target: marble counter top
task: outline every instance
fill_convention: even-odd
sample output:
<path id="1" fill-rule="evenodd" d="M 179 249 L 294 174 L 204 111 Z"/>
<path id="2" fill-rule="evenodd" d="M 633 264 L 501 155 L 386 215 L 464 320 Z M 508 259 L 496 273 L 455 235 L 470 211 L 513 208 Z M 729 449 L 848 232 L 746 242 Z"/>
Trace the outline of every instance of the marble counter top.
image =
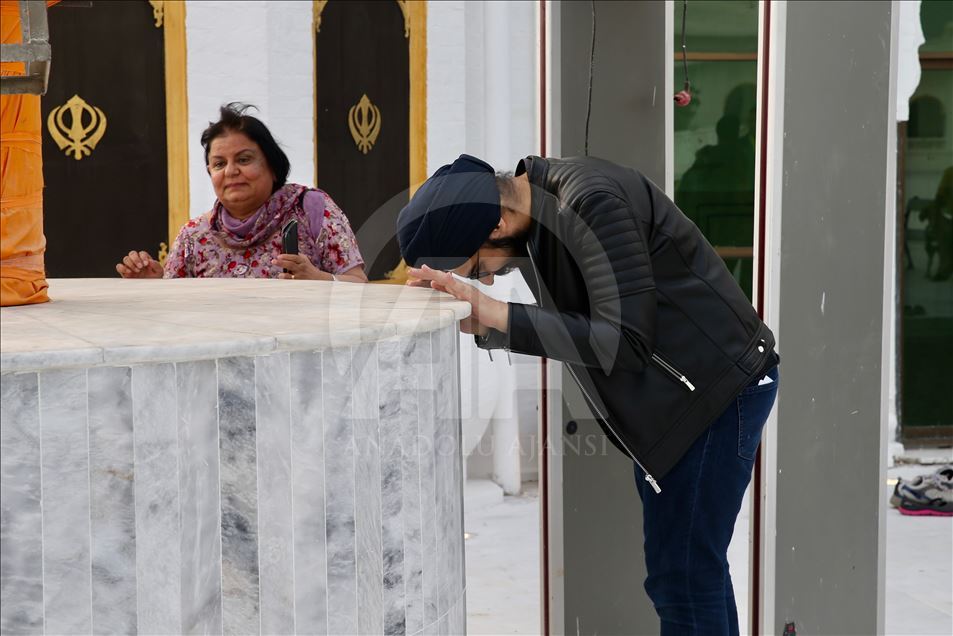
<path id="1" fill-rule="evenodd" d="M 366 285 L 317 281 L 218 279 L 145 280 L 102 279 L 54 279 L 49 281 L 51 303 L 0 309 L 0 372 L 217 358 L 235 355 L 261 355 L 276 351 L 319 349 L 352 345 L 441 328 L 469 315 L 469 305 L 430 290 L 392 285 Z"/>
<path id="2" fill-rule="evenodd" d="M 457 636 L 466 632 L 458 319 L 467 316 L 470 306 L 429 290 L 392 286 L 269 280 L 53 280 L 50 304 L 2 309 L 0 389 L 0 633 L 95 634 L 364 634 Z"/>

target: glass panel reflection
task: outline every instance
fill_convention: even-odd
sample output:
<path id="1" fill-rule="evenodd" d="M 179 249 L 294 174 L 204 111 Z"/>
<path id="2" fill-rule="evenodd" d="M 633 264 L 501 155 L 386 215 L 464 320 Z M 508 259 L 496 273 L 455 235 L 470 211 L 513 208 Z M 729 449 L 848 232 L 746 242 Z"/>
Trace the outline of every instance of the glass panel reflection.
<path id="1" fill-rule="evenodd" d="M 756 2 L 740 1 L 689 2 L 685 41 L 689 55 L 688 72 L 691 83 L 692 101 L 688 106 L 675 108 L 674 119 L 675 202 L 686 215 L 694 221 L 723 258 L 750 299 L 752 291 L 755 163 L 758 6 Z M 681 20 L 683 3 L 675 4 L 675 38 L 676 48 L 675 85 L 680 88 L 684 80 L 681 59 Z"/>

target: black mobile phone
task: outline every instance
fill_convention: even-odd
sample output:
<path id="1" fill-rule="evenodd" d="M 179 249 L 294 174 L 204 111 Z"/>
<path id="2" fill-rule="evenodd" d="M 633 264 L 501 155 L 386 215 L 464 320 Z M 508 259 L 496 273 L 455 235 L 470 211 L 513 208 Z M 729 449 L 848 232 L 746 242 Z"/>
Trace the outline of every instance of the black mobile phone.
<path id="1" fill-rule="evenodd" d="M 284 254 L 298 254 L 298 221 L 295 219 L 291 219 L 282 227 L 282 249 Z"/>
<path id="2" fill-rule="evenodd" d="M 295 219 L 289 219 L 282 228 L 282 250 L 284 254 L 298 254 L 298 221 Z M 283 273 L 288 273 L 288 269 L 283 269 Z"/>

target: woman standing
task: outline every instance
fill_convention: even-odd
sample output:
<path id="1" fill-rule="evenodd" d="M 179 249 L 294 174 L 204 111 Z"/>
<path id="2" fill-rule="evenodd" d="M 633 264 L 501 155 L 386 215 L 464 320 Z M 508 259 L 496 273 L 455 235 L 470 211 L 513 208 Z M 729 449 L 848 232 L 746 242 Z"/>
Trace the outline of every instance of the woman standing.
<path id="1" fill-rule="evenodd" d="M 210 211 L 183 226 L 173 244 L 164 267 L 144 251 L 131 251 L 115 268 L 123 278 L 184 278 L 197 277 L 284 278 L 367 282 L 362 258 L 348 220 L 331 198 L 321 190 L 286 182 L 291 163 L 260 119 L 244 114 L 249 106 L 233 103 L 221 108 L 219 121 L 210 124 L 201 137 L 208 172 L 217 198 Z M 282 228 L 291 219 L 298 221 L 299 237 L 298 254 L 282 254 Z"/>

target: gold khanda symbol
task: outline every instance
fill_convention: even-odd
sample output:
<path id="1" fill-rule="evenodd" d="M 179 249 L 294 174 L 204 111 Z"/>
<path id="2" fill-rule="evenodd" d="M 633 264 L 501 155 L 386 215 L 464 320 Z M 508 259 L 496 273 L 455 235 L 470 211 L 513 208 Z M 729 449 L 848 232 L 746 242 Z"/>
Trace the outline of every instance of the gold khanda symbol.
<path id="1" fill-rule="evenodd" d="M 65 149 L 65 154 L 73 153 L 75 159 L 80 160 L 91 153 L 105 133 L 107 122 L 106 117 L 100 109 L 90 105 L 77 95 L 73 95 L 66 103 L 51 110 L 47 119 L 48 129 L 52 138 L 61 150 Z M 70 116 L 70 123 L 67 128 L 64 117 L 67 112 Z M 87 123 L 83 124 L 85 114 Z"/>
<path id="2" fill-rule="evenodd" d="M 369 99 L 365 93 L 358 103 L 349 109 L 348 123 L 351 134 L 358 148 L 363 154 L 367 154 L 376 141 L 381 129 L 381 116 L 380 111 Z"/>
<path id="3" fill-rule="evenodd" d="M 148 0 L 153 9 L 153 17 L 155 21 L 155 28 L 161 28 L 163 23 L 165 3 L 164 0 Z"/>

